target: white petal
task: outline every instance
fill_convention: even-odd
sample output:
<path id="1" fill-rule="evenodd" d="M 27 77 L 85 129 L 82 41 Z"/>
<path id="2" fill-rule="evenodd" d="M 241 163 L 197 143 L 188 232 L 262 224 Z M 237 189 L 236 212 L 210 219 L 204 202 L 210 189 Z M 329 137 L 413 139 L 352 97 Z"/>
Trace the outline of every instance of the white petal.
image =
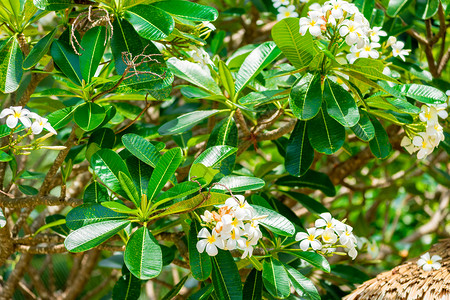
<path id="1" fill-rule="evenodd" d="M 8 108 L 5 108 L 0 114 L 0 118 L 4 118 L 6 116 L 14 113 L 12 109 Z"/>
<path id="2" fill-rule="evenodd" d="M 56 130 L 52 127 L 50 123 L 46 123 L 44 126 L 45 129 L 52 133 L 56 135 L 57 134 Z"/>
<path id="3" fill-rule="evenodd" d="M 309 235 L 303 232 L 299 232 L 298 234 L 297 232 L 295 239 L 298 241 L 303 240 L 301 239 L 306 239 L 308 236 Z"/>
<path id="4" fill-rule="evenodd" d="M 300 247 L 303 251 L 307 251 L 309 247 L 310 241 L 306 239 L 300 242 Z"/>
<path id="5" fill-rule="evenodd" d="M 12 129 L 16 127 L 18 122 L 18 118 L 16 118 L 12 115 L 8 116 L 8 117 L 6 121 L 6 125 L 10 128 Z"/>
<path id="6" fill-rule="evenodd" d="M 432 267 L 430 264 L 426 264 L 423 266 L 423 270 L 426 271 L 431 271 Z"/>
<path id="7" fill-rule="evenodd" d="M 19 118 L 20 120 L 26 128 L 32 127 L 30 126 L 32 125 L 30 119 L 27 117 L 25 116 L 23 116 Z"/>
<path id="8" fill-rule="evenodd" d="M 322 248 L 322 244 L 318 241 L 317 240 L 313 240 L 312 242 L 311 240 L 311 247 L 315 250 L 320 250 Z"/>
<path id="9" fill-rule="evenodd" d="M 327 225 L 327 222 L 326 221 L 322 219 L 319 219 L 315 221 L 315 227 L 323 227 Z"/>
<path id="10" fill-rule="evenodd" d="M 206 240 L 202 239 L 204 240 L 199 240 L 196 245 L 196 247 L 199 253 L 203 253 L 207 244 L 208 244 L 207 240 Z"/>
<path id="11" fill-rule="evenodd" d="M 321 35 L 321 30 L 319 26 L 311 26 L 309 29 L 310 34 L 317 37 L 317 36 Z"/>
<path id="12" fill-rule="evenodd" d="M 216 246 L 211 244 L 207 244 L 206 247 L 206 251 L 210 256 L 214 256 L 218 254 L 218 250 Z"/>
<path id="13" fill-rule="evenodd" d="M 43 125 L 42 127 L 38 122 L 34 122 L 31 127 L 32 132 L 36 135 L 41 133 L 43 129 Z"/>
<path id="14" fill-rule="evenodd" d="M 431 260 L 436 261 L 442 260 L 442 258 L 438 255 L 433 255 L 431 258 Z"/>
<path id="15" fill-rule="evenodd" d="M 441 264 L 437 262 L 436 262 L 431 265 L 432 267 L 433 268 L 437 270 L 441 268 Z"/>
<path id="16" fill-rule="evenodd" d="M 205 228 L 202 228 L 199 232 L 197 236 L 199 238 L 207 238 L 211 236 L 210 232 Z"/>

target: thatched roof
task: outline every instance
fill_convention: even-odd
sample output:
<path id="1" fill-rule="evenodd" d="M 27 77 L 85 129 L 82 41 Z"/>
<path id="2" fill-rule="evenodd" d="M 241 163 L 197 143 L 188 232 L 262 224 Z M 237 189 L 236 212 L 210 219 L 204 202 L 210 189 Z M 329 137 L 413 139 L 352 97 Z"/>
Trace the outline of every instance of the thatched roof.
<path id="1" fill-rule="evenodd" d="M 346 300 L 412 300 L 420 299 L 429 300 L 450 300 L 450 239 L 446 239 L 433 246 L 429 251 L 430 255 L 438 255 L 442 257 L 441 268 L 437 270 L 425 271 L 417 265 L 418 258 L 413 259 L 386 272 L 379 274 L 377 277 L 365 282 L 349 295 L 344 298 Z"/>

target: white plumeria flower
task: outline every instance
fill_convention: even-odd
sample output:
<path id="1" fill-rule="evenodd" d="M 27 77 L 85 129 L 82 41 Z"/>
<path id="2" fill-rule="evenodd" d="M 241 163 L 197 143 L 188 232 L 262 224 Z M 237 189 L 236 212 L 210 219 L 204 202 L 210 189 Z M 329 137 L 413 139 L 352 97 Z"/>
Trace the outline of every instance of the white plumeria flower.
<path id="1" fill-rule="evenodd" d="M 253 220 L 249 223 L 246 223 L 244 229 L 244 234 L 248 236 L 248 238 L 253 240 L 253 239 L 257 240 L 261 238 L 262 237 L 262 233 L 259 228 L 259 222 L 255 220 Z"/>
<path id="2" fill-rule="evenodd" d="M 364 237 L 356 237 L 357 243 L 357 247 L 358 249 L 362 249 L 364 245 L 369 243 L 368 239 Z"/>
<path id="3" fill-rule="evenodd" d="M 204 69 L 209 71 L 208 67 L 206 66 L 210 65 L 214 65 L 208 53 L 201 47 L 200 48 L 194 45 L 190 45 L 192 46 L 188 47 L 192 50 L 186 53 L 195 61 L 193 62 L 199 63 L 202 67 Z"/>
<path id="4" fill-rule="evenodd" d="M 254 247 L 253 246 L 257 244 L 258 241 L 254 239 L 239 239 L 238 242 L 238 247 L 244 251 L 241 257 L 241 259 L 243 259 L 247 257 L 247 256 L 250 257 L 252 256 Z"/>
<path id="5" fill-rule="evenodd" d="M 333 245 L 337 242 L 337 238 L 338 238 L 333 229 L 326 229 L 321 235 L 322 240 L 325 244 L 329 244 Z"/>
<path id="6" fill-rule="evenodd" d="M 251 220 L 254 214 L 254 210 L 253 209 L 248 203 L 245 199 L 245 197 L 241 195 L 238 195 L 234 197 L 236 198 L 228 198 L 225 202 L 225 206 L 231 207 L 234 212 L 234 216 L 239 220 Z"/>
<path id="7" fill-rule="evenodd" d="M 430 136 L 423 132 L 422 132 L 418 134 L 420 135 L 414 137 L 413 140 L 413 144 L 419 148 L 419 152 L 417 153 L 417 157 L 418 159 L 422 159 L 426 158 L 426 156 L 432 153 L 434 149 L 436 144 L 436 140 L 433 140 L 433 136 Z"/>
<path id="8" fill-rule="evenodd" d="M 206 210 L 202 216 L 201 214 L 201 219 L 206 223 L 212 223 L 212 222 L 214 219 L 213 215 L 210 211 Z"/>
<path id="9" fill-rule="evenodd" d="M 348 243 L 357 244 L 357 240 L 355 236 L 354 236 L 352 232 L 353 228 L 351 226 L 347 225 L 345 225 L 345 229 L 341 232 L 339 236 L 339 240 L 341 244 L 346 244 Z"/>
<path id="10" fill-rule="evenodd" d="M 35 120 L 31 126 L 31 131 L 32 129 L 33 134 L 40 134 L 44 128 L 48 131 L 56 135 L 57 133 L 56 131 L 48 121 L 48 119 L 41 117 L 38 115 L 34 113 L 30 113 L 29 116 L 35 119 Z"/>
<path id="11" fill-rule="evenodd" d="M 221 235 L 221 236 L 224 241 L 224 250 L 232 250 L 236 249 L 238 240 L 242 238 L 241 237 L 236 230 L 232 229 L 229 233 Z"/>
<path id="12" fill-rule="evenodd" d="M 448 112 L 446 110 L 448 105 L 446 104 L 448 103 L 441 103 L 443 104 L 432 105 L 436 108 L 438 116 L 443 119 L 446 119 L 448 116 Z"/>
<path id="13" fill-rule="evenodd" d="M 278 10 L 277 20 L 279 21 L 285 18 L 293 17 L 297 17 L 299 16 L 297 12 L 295 12 L 295 7 L 294 5 L 290 5 L 286 7 L 279 7 Z"/>
<path id="14" fill-rule="evenodd" d="M 392 36 L 390 36 L 387 41 L 386 46 L 387 47 L 392 45 L 396 43 L 397 41 L 396 37 Z"/>
<path id="15" fill-rule="evenodd" d="M 229 214 L 225 214 L 227 215 L 222 216 L 221 220 L 223 223 L 223 231 L 227 233 L 233 231 L 231 230 L 235 230 L 239 235 L 244 226 L 244 225 L 243 221 Z"/>
<path id="16" fill-rule="evenodd" d="M 17 125 L 19 120 L 21 121 L 23 125 L 27 128 L 31 127 L 31 122 L 28 116 L 31 112 L 27 109 L 25 109 L 20 106 L 12 106 L 9 108 L 5 108 L 0 114 L 0 118 L 8 117 L 6 120 L 6 124 L 9 128 L 14 129 Z"/>
<path id="17" fill-rule="evenodd" d="M 411 139 L 406 136 L 405 135 L 401 141 L 401 146 L 405 148 L 409 154 L 411 154 L 419 150 L 419 147 L 417 147 L 413 144 Z"/>
<path id="18" fill-rule="evenodd" d="M 353 64 L 359 57 L 360 59 L 360 51 L 354 51 L 356 52 L 352 52 L 346 55 L 346 58 L 350 64 Z M 353 45 L 352 47 L 354 47 Z"/>
<path id="19" fill-rule="evenodd" d="M 410 50 L 402 49 L 404 48 L 404 44 L 402 41 L 398 41 L 391 45 L 392 49 L 392 53 L 394 57 L 395 57 L 399 56 L 404 62 L 405 60 L 405 56 L 409 55 Z"/>
<path id="20" fill-rule="evenodd" d="M 321 242 L 316 238 L 321 235 L 323 231 L 322 229 L 317 229 L 313 227 L 314 228 L 309 228 L 307 229 L 307 233 L 304 232 L 300 232 L 296 234 L 295 239 L 300 242 L 300 247 L 303 251 L 307 251 L 310 246 L 313 250 L 319 250 L 323 247 L 322 246 Z"/>
<path id="21" fill-rule="evenodd" d="M 290 5 L 290 0 L 273 0 L 273 4 L 274 8 L 277 8 L 281 6 L 286 6 Z"/>
<path id="22" fill-rule="evenodd" d="M 381 45 L 379 43 L 375 43 L 371 42 L 372 43 L 368 43 L 361 49 L 360 53 L 360 57 L 364 58 L 368 58 L 370 57 L 374 59 L 378 59 L 380 55 L 378 51 L 374 48 L 379 48 Z"/>
<path id="23" fill-rule="evenodd" d="M 333 218 L 330 213 L 323 213 L 319 215 L 322 218 L 315 221 L 315 227 L 319 228 L 324 227 L 326 228 L 324 229 L 344 230 L 345 228 L 345 224 Z"/>
<path id="24" fill-rule="evenodd" d="M 421 110 L 420 114 L 419 112 L 419 117 L 421 121 L 426 122 L 427 122 L 427 125 L 433 125 L 438 122 L 438 112 L 436 108 L 437 107 L 432 106 L 422 105 Z"/>
<path id="25" fill-rule="evenodd" d="M 347 254 L 352 258 L 353 261 L 356 257 L 358 253 L 356 249 L 356 247 L 353 247 L 349 249 Z"/>
<path id="26" fill-rule="evenodd" d="M 426 134 L 429 136 L 435 136 L 435 139 L 439 141 L 440 142 L 445 140 L 445 136 L 444 133 L 443 128 L 439 123 L 435 123 L 428 126 L 427 125 Z"/>
<path id="27" fill-rule="evenodd" d="M 428 252 L 423 255 L 420 258 L 417 262 L 418 266 L 423 268 L 424 271 L 430 271 L 433 269 L 437 270 L 441 268 L 441 264 L 437 261 L 439 261 L 443 259 L 438 255 L 433 255 L 430 259 L 430 255 Z"/>
<path id="28" fill-rule="evenodd" d="M 375 240 L 370 243 L 368 243 L 368 247 L 367 250 L 370 256 L 374 259 L 378 256 L 379 252 L 379 248 Z"/>
<path id="29" fill-rule="evenodd" d="M 218 254 L 218 248 L 223 249 L 224 247 L 224 242 L 223 240 L 215 230 L 212 231 L 212 235 L 206 228 L 202 228 L 199 232 L 198 234 L 198 238 L 203 238 L 197 242 L 196 246 L 199 253 L 203 253 L 206 248 L 206 252 L 211 256 L 214 256 Z"/>
<path id="30" fill-rule="evenodd" d="M 372 42 L 379 42 L 381 36 L 387 36 L 387 33 L 384 31 L 380 29 L 383 27 L 376 27 L 372 28 L 369 35 L 371 39 Z"/>
<path id="31" fill-rule="evenodd" d="M 349 20 L 344 20 L 341 25 L 339 29 L 339 34 L 343 37 L 345 37 L 345 42 L 350 46 L 358 42 L 358 41 L 363 34 L 362 29 L 359 25 L 359 24 L 353 21 Z"/>
<path id="32" fill-rule="evenodd" d="M 324 6 L 326 9 L 331 11 L 331 15 L 336 19 L 340 19 L 343 18 L 344 14 L 344 10 L 346 11 L 350 10 L 350 7 L 348 2 L 339 0 L 330 0 L 329 2 L 328 0 Z"/>
<path id="33" fill-rule="evenodd" d="M 321 35 L 321 25 L 325 25 L 325 21 L 321 18 L 312 16 L 313 17 L 304 17 L 300 18 L 300 34 L 304 36 L 309 29 L 310 34 L 313 36 L 317 37 Z"/>

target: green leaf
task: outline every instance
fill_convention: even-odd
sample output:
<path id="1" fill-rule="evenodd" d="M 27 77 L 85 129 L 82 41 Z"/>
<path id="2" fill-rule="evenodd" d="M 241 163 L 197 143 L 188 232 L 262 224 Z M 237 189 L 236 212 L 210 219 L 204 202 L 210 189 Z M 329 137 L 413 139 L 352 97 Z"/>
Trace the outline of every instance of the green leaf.
<path id="1" fill-rule="evenodd" d="M 48 121 L 52 126 L 55 130 L 61 129 L 63 127 L 69 123 L 72 119 L 74 111 L 74 107 L 70 106 L 56 111 L 51 113 L 47 116 Z"/>
<path id="2" fill-rule="evenodd" d="M 183 159 L 182 152 L 180 148 L 173 148 L 166 152 L 158 162 L 155 168 L 152 173 L 148 187 L 147 194 L 149 202 L 150 201 L 154 200 L 159 193 L 167 182 L 174 174 Z"/>
<path id="3" fill-rule="evenodd" d="M 219 168 L 224 159 L 233 154 L 237 151 L 237 148 L 232 147 L 225 145 L 220 146 L 214 146 L 208 148 L 196 158 L 192 165 L 198 164 L 198 163 L 202 164 L 207 167 Z"/>
<path id="4" fill-rule="evenodd" d="M 157 241 L 146 227 L 141 227 L 132 234 L 127 244 L 124 255 L 124 260 L 127 267 L 133 275 L 142 280 L 150 279 L 158 276 L 162 270 L 162 254 L 161 249 Z"/>
<path id="5" fill-rule="evenodd" d="M 64 244 L 67 250 L 71 252 L 83 252 L 93 248 L 99 245 L 107 240 L 113 236 L 118 232 L 123 229 L 130 224 L 130 221 L 121 219 L 123 220 L 112 220 L 104 221 L 96 223 L 89 224 L 78 229 L 70 233 L 65 240 Z"/>
<path id="6" fill-rule="evenodd" d="M 136 134 L 127 134 L 122 137 L 122 142 L 127 149 L 129 151 L 140 160 L 149 165 L 155 167 L 162 155 L 160 153 L 155 147 L 155 146 L 148 141 L 142 137 Z"/>
<path id="7" fill-rule="evenodd" d="M 375 0 L 357 0 L 353 2 L 359 10 L 364 16 L 367 20 L 371 20 L 371 19 L 375 5 Z"/>
<path id="8" fill-rule="evenodd" d="M 3 212 L 2 208 L 0 208 L 0 228 L 3 228 L 6 224 L 6 219 Z"/>
<path id="9" fill-rule="evenodd" d="M 75 1 L 73 0 L 33 0 L 34 5 L 41 10 L 56 11 L 65 9 L 73 5 L 75 5 Z"/>
<path id="10" fill-rule="evenodd" d="M 19 86 L 22 77 L 23 71 L 22 69 L 23 55 L 20 49 L 18 42 L 15 37 L 10 37 L 6 42 L 0 50 L 0 91 L 4 93 L 11 93 L 17 90 Z"/>
<path id="11" fill-rule="evenodd" d="M 109 149 L 101 149 L 92 155 L 91 162 L 91 166 L 96 174 L 108 188 L 124 197 L 127 197 L 127 195 L 121 187 L 119 179 L 119 172 L 123 172 L 129 177 L 131 177 L 125 164 L 118 154 L 113 151 Z"/>
<path id="12" fill-rule="evenodd" d="M 284 236 L 293 236 L 295 232 L 295 228 L 293 224 L 286 218 L 282 215 L 276 212 L 271 209 L 256 205 L 251 205 L 254 209 L 257 216 L 267 215 L 267 217 L 259 220 L 260 224 L 276 234 Z"/>
<path id="13" fill-rule="evenodd" d="M 81 45 L 84 50 L 85 51 L 81 51 L 81 55 L 79 58 L 81 69 L 82 76 L 86 82 L 86 83 L 90 83 L 96 72 L 100 62 L 101 62 L 106 46 L 106 27 L 102 26 L 95 26 L 87 31 L 84 35 L 81 41 Z"/>
<path id="14" fill-rule="evenodd" d="M 324 212 L 329 212 L 328 209 L 319 202 L 308 196 L 304 194 L 296 192 L 281 192 L 284 194 L 300 203 L 302 206 L 312 213 L 317 214 L 326 213 Z"/>
<path id="15" fill-rule="evenodd" d="M 230 71 L 227 66 L 224 62 L 220 60 L 219 63 L 219 67 L 218 65 L 220 79 L 225 89 L 228 93 L 230 98 L 233 99 L 235 94 L 235 87 L 234 89 L 235 83 L 233 77 Z"/>
<path id="16" fill-rule="evenodd" d="M 182 133 L 190 129 L 202 121 L 212 116 L 222 112 L 222 110 L 211 110 L 207 111 L 194 111 L 183 115 L 162 125 L 158 130 L 159 135 L 170 135 Z"/>
<path id="17" fill-rule="evenodd" d="M 417 17 L 424 20 L 433 17 L 437 12 L 440 4 L 440 0 L 417 0 L 416 3 L 416 7 L 415 12 Z"/>
<path id="18" fill-rule="evenodd" d="M 219 253 L 215 256 L 211 258 L 213 265 L 212 277 L 212 281 L 214 288 L 215 293 L 219 299 L 224 300 L 243 300 L 243 293 L 241 280 L 238 269 L 230 252 L 228 251 L 219 250 Z"/>
<path id="19" fill-rule="evenodd" d="M 317 253 L 313 252 L 295 251 L 291 251 L 287 250 L 283 252 L 285 252 L 304 260 L 314 266 L 325 272 L 330 273 L 330 266 L 327 260 L 321 255 Z"/>
<path id="20" fill-rule="evenodd" d="M 115 143 L 115 138 L 116 140 L 115 134 L 113 130 L 109 128 L 101 128 L 99 129 L 94 131 L 89 138 L 88 144 L 95 143 L 101 148 L 107 148 L 112 149 Z"/>
<path id="21" fill-rule="evenodd" d="M 238 193 L 247 191 L 256 190 L 263 188 L 265 184 L 264 180 L 256 177 L 244 176 L 240 176 L 230 175 L 221 178 L 218 183 L 225 186 L 233 192 Z M 223 186 L 217 185 L 210 190 L 215 191 L 228 191 Z"/>
<path id="22" fill-rule="evenodd" d="M 70 46 L 63 41 L 55 40 L 52 44 L 50 49 L 50 53 L 55 63 L 61 70 L 71 81 L 77 85 L 82 86 L 82 75 L 78 56 Z"/>
<path id="23" fill-rule="evenodd" d="M 31 186 L 27 185 L 18 185 L 18 187 L 19 191 L 26 195 L 37 195 L 39 192 L 40 191 Z"/>
<path id="24" fill-rule="evenodd" d="M 214 290 L 213 285 L 210 283 L 208 283 L 202 288 L 198 291 L 191 295 L 188 299 L 189 300 L 206 300 L 211 299 L 210 296 Z"/>
<path id="25" fill-rule="evenodd" d="M 311 166 L 314 159 L 314 150 L 311 145 L 307 136 L 307 123 L 304 121 L 297 121 L 295 128 L 292 132 L 286 148 L 285 163 L 286 170 L 292 175 L 297 176 L 301 176 L 305 174 Z"/>
<path id="26" fill-rule="evenodd" d="M 112 300 L 138 300 L 140 296 L 141 288 L 141 280 L 132 274 L 128 272 L 128 273 L 122 275 L 116 283 L 115 283 L 112 294 Z"/>
<path id="27" fill-rule="evenodd" d="M 187 280 L 189 277 L 189 275 L 187 275 L 181 279 L 167 294 L 166 293 L 162 299 L 163 300 L 169 300 L 173 299 L 177 296 L 181 289 L 185 284 Z"/>
<path id="28" fill-rule="evenodd" d="M 144 4 L 134 6 L 126 11 L 124 16 L 134 27 L 140 36 L 146 39 L 151 40 L 159 40 L 165 38 L 173 31 L 174 27 L 174 21 L 172 17 L 163 10 L 151 5 L 142 5 Z"/>
<path id="29" fill-rule="evenodd" d="M 8 154 L 3 151 L 0 151 L 0 162 L 7 162 L 13 160 L 13 157 L 12 156 Z"/>
<path id="30" fill-rule="evenodd" d="M 284 264 L 291 283 L 294 288 L 299 295 L 304 298 L 310 300 L 319 300 L 321 299 L 320 295 L 311 280 L 306 277 L 296 269 L 289 265 Z"/>
<path id="31" fill-rule="evenodd" d="M 254 268 L 253 268 L 247 277 L 243 288 L 243 299 L 250 300 L 262 300 L 262 290 L 263 286 L 262 271 L 259 271 Z"/>
<path id="32" fill-rule="evenodd" d="M 317 73 L 314 75 L 310 73 L 307 73 L 299 79 L 293 86 L 290 94 L 289 103 L 293 113 L 298 119 L 303 120 L 307 120 L 311 119 L 316 116 L 320 109 L 322 101 L 321 75 Z"/>
<path id="33" fill-rule="evenodd" d="M 66 221 L 65 220 L 64 216 L 60 216 L 63 218 L 60 218 L 50 221 L 47 222 L 47 220 L 46 220 L 46 224 L 40 227 L 34 234 L 35 235 L 36 235 L 42 231 L 47 229 L 62 225 L 64 225 Z M 65 227 L 67 230 L 67 234 L 63 233 L 63 235 L 68 235 L 70 232 L 66 225 Z"/>
<path id="34" fill-rule="evenodd" d="M 211 183 L 217 173 L 219 173 L 219 170 L 214 169 L 211 167 L 207 167 L 201 163 L 196 163 L 191 166 L 189 175 L 190 177 L 191 178 L 196 180 L 201 179 L 205 180 L 207 184 Z"/>
<path id="35" fill-rule="evenodd" d="M 145 194 L 146 196 L 149 181 L 153 170 L 152 168 L 140 160 L 133 156 L 131 156 L 126 159 L 126 164 L 129 171 L 134 184 L 139 193 L 140 197 Z"/>
<path id="36" fill-rule="evenodd" d="M 176 185 L 175 186 L 159 195 L 154 203 L 154 205 L 160 205 L 161 203 L 165 203 L 171 200 L 176 199 L 182 198 L 193 194 L 197 192 L 201 189 L 200 185 L 205 187 L 206 183 L 203 179 L 197 180 L 199 182 L 195 182 L 189 181 L 183 182 Z"/>
<path id="37" fill-rule="evenodd" d="M 75 109 L 74 115 L 74 119 L 78 126 L 85 131 L 91 131 L 98 127 L 102 123 L 105 118 L 106 114 L 104 107 L 92 102 L 87 102 L 82 104 Z"/>
<path id="38" fill-rule="evenodd" d="M 310 33 L 308 31 L 303 37 L 300 33 L 299 22 L 299 18 L 286 18 L 276 23 L 272 30 L 272 38 L 292 65 L 298 69 L 301 69 L 308 65 L 319 52 Z"/>
<path id="39" fill-rule="evenodd" d="M 212 7 L 202 5 L 187 1 L 172 0 L 166 1 L 157 2 L 152 5 L 165 11 L 173 16 L 192 21 L 213 21 L 217 19 L 218 13 L 216 9 Z"/>
<path id="40" fill-rule="evenodd" d="M 123 60 L 122 55 L 123 52 L 132 54 L 133 58 L 134 57 L 142 53 L 143 49 L 142 43 L 140 37 L 132 25 L 126 20 L 118 18 L 115 18 L 113 25 L 113 31 L 114 33 L 111 38 L 111 50 L 114 60 L 116 70 L 119 75 L 123 74 L 126 68 L 126 66 Z"/>
<path id="41" fill-rule="evenodd" d="M 387 8 L 386 12 L 388 16 L 393 17 L 397 16 L 400 12 L 407 8 L 411 4 L 412 0 L 390 0 Z"/>
<path id="42" fill-rule="evenodd" d="M 210 72 L 204 70 L 199 64 L 191 62 L 184 60 L 171 60 L 167 61 L 167 65 L 174 75 L 191 83 L 209 92 L 214 95 L 221 95 L 222 91 L 214 80 L 211 76 Z"/>
<path id="43" fill-rule="evenodd" d="M 290 287 L 288 274 L 280 261 L 272 257 L 265 259 L 263 265 L 262 279 L 265 287 L 273 297 L 284 299 L 290 295 Z"/>
<path id="44" fill-rule="evenodd" d="M 86 187 L 86 188 L 83 195 L 83 203 L 98 203 L 106 201 L 109 201 L 109 197 L 108 192 L 106 187 L 95 181 L 94 181 Z"/>
<path id="45" fill-rule="evenodd" d="M 116 212 L 103 206 L 99 203 L 88 203 L 74 208 L 67 214 L 66 219 L 66 224 L 69 229 L 75 230 L 87 225 L 104 221 L 117 220 L 121 220 L 128 217 L 128 215 Z"/>
<path id="46" fill-rule="evenodd" d="M 50 215 L 45 218 L 45 221 L 46 225 L 53 224 L 51 227 L 52 230 L 62 235 L 66 236 L 70 233 L 70 229 L 67 227 L 66 222 L 66 217 L 62 215 L 58 214 L 53 214 L 55 215 Z M 62 222 L 58 225 L 57 222 Z M 36 235 L 37 233 L 38 232 L 33 233 Z"/>
<path id="47" fill-rule="evenodd" d="M 250 81 L 254 78 L 266 67 L 280 55 L 281 51 L 274 42 L 269 41 L 262 44 L 255 49 L 247 56 L 236 75 L 235 86 L 235 94 L 237 95 L 248 85 Z"/>
<path id="48" fill-rule="evenodd" d="M 101 202 L 100 204 L 105 207 L 118 213 L 129 214 L 134 214 L 138 211 L 136 209 L 132 209 L 125 205 L 117 201 L 108 201 L 104 202 Z"/>
<path id="49" fill-rule="evenodd" d="M 381 124 L 377 119 L 373 118 L 371 120 L 375 129 L 375 134 L 374 139 L 370 140 L 369 144 L 371 151 L 374 155 L 376 157 L 380 159 L 384 159 L 388 157 L 392 149 L 392 147 L 389 141 L 389 138 L 385 130 Z"/>
<path id="50" fill-rule="evenodd" d="M 188 245 L 189 263 L 193 277 L 199 281 L 203 281 L 207 279 L 210 275 L 212 271 L 212 265 L 210 257 L 205 251 L 203 253 L 199 253 L 197 249 L 196 245 L 199 240 L 197 236 L 199 231 L 200 231 L 201 227 L 198 221 L 193 220 L 190 227 Z"/>
<path id="51" fill-rule="evenodd" d="M 375 135 L 375 129 L 368 115 L 365 111 L 360 111 L 360 119 L 356 125 L 352 127 L 351 128 L 351 129 L 355 134 L 358 138 L 366 142 L 372 140 Z"/>
<path id="52" fill-rule="evenodd" d="M 336 83 L 326 78 L 323 96 L 327 105 L 327 111 L 329 115 L 341 124 L 346 127 L 351 127 L 358 123 L 360 117 L 359 116 L 358 108 L 355 101 L 349 92 L 346 91 L 343 87 Z"/>
<path id="53" fill-rule="evenodd" d="M 332 118 L 324 111 L 324 107 L 322 107 L 317 115 L 311 120 L 307 124 L 308 128 L 314 128 L 314 130 L 308 130 L 308 137 L 311 144 L 316 151 L 326 154 L 332 154 L 338 151 L 343 145 L 345 141 L 345 128 Z"/>
<path id="54" fill-rule="evenodd" d="M 140 207 L 140 197 L 138 192 L 132 180 L 124 173 L 120 171 L 119 172 L 119 181 L 121 185 L 123 190 L 125 191 L 127 195 L 129 200 L 133 202 L 135 204 L 136 208 Z"/>
<path id="55" fill-rule="evenodd" d="M 447 98 L 444 92 L 443 92 L 438 89 L 431 86 L 416 84 L 406 84 L 394 86 L 394 89 L 400 91 L 402 95 L 412 98 L 420 102 L 431 104 L 442 104 L 446 102 Z"/>
<path id="56" fill-rule="evenodd" d="M 46 53 L 48 52 L 53 41 L 53 39 L 57 31 L 57 28 L 55 28 L 37 42 L 23 62 L 23 69 L 29 69 L 35 66 Z"/>
<path id="57" fill-rule="evenodd" d="M 274 183 L 281 186 L 298 187 L 306 187 L 312 189 L 317 189 L 322 191 L 326 196 L 332 197 L 336 195 L 336 190 L 329 177 L 324 173 L 319 172 L 309 169 L 304 175 L 300 177 L 296 177 L 288 175 L 280 178 Z"/>

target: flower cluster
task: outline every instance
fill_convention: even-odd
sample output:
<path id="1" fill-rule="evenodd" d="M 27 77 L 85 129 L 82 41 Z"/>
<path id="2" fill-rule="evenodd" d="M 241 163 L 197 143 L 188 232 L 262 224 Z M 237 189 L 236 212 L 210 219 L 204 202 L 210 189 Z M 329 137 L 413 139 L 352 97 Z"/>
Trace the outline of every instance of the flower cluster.
<path id="1" fill-rule="evenodd" d="M 379 48 L 381 48 L 380 38 L 388 35 L 379 27 L 371 28 L 369 22 L 353 3 L 340 0 L 330 0 L 321 5 L 317 3 L 312 4 L 309 8 L 308 17 L 304 17 L 300 18 L 300 34 L 305 35 L 308 30 L 311 35 L 322 39 L 326 39 L 336 43 L 343 41 L 350 47 L 350 53 L 345 56 L 348 62 L 352 64 L 357 58 L 369 58 L 378 59 L 380 56 Z M 398 56 L 404 60 L 404 56 L 409 54 L 409 50 L 403 50 L 404 42 L 396 41 L 395 37 L 390 37 L 385 47 L 392 46 L 392 54 L 394 57 Z"/>
<path id="2" fill-rule="evenodd" d="M 315 227 L 309 228 L 307 229 L 307 233 L 303 232 L 297 233 L 295 239 L 300 242 L 300 249 L 307 251 L 311 249 L 315 251 L 320 251 L 326 254 L 331 254 L 336 251 L 336 247 L 343 247 L 348 254 L 353 259 L 355 259 L 357 255 L 357 240 L 352 232 L 353 228 L 346 224 L 333 218 L 330 213 L 321 213 L 319 219 L 315 221 Z"/>
<path id="3" fill-rule="evenodd" d="M 9 128 L 13 129 L 17 126 L 19 121 L 23 124 L 25 128 L 31 128 L 32 134 L 40 134 L 44 128 L 48 131 L 54 134 L 58 134 L 48 121 L 47 119 L 42 117 L 35 113 L 31 112 L 27 109 L 20 106 L 11 106 L 10 108 L 6 108 L 1 111 L 0 115 L 0 119 L 7 117 L 6 124 Z M 35 119 L 32 123 L 31 119 Z"/>
<path id="4" fill-rule="evenodd" d="M 238 195 L 233 198 L 228 198 L 225 203 L 218 211 L 209 212 L 207 209 L 201 217 L 203 221 L 211 229 L 211 233 L 207 228 L 202 228 L 198 234 L 197 250 L 201 253 L 205 251 L 211 256 L 217 255 L 218 249 L 229 250 L 240 249 L 244 251 L 241 258 L 243 259 L 248 256 L 251 257 L 253 252 L 254 247 L 262 236 L 259 226 L 258 220 L 264 217 L 255 215 L 254 209 L 248 204 L 243 196 Z"/>
<path id="5" fill-rule="evenodd" d="M 274 8 L 276 8 L 278 12 L 277 17 L 277 21 L 290 17 L 297 17 L 299 16 L 297 12 L 295 10 L 295 6 L 290 4 L 290 0 L 272 0 Z M 305 0 L 301 0 L 301 2 L 306 2 Z"/>
<path id="6" fill-rule="evenodd" d="M 427 129 L 423 132 L 420 132 L 411 139 L 406 136 L 402 139 L 401 144 L 410 154 L 417 152 L 417 159 L 423 159 L 427 157 L 427 155 L 431 154 L 436 147 L 438 147 L 439 143 L 445 139 L 443 128 L 438 121 L 438 117 L 445 119 L 449 116 L 446 110 L 448 104 L 444 103 L 443 104 L 435 105 L 428 104 L 421 107 L 421 111 L 419 115 L 420 120 L 425 123 Z"/>
<path id="7" fill-rule="evenodd" d="M 423 268 L 424 271 L 430 271 L 433 269 L 438 270 L 441 266 L 441 265 L 438 261 L 442 260 L 442 258 L 438 255 L 433 255 L 431 258 L 430 255 L 427 251 L 427 253 L 423 254 L 417 262 L 418 266 Z"/>

